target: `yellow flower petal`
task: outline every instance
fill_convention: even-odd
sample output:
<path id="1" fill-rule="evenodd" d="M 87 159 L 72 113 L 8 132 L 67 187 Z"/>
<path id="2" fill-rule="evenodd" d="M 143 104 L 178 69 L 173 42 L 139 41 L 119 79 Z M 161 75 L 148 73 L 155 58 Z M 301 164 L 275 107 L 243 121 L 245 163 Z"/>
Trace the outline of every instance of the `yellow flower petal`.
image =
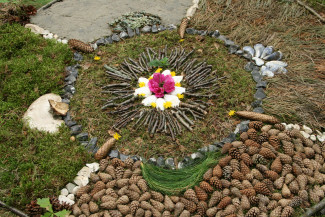
<path id="1" fill-rule="evenodd" d="M 175 71 L 172 71 L 171 74 L 171 76 L 175 76 L 176 75 Z"/>
<path id="2" fill-rule="evenodd" d="M 170 108 L 171 108 L 172 104 L 172 102 L 168 101 L 164 103 L 164 108 L 167 108 L 165 109 Z"/>
<path id="3" fill-rule="evenodd" d="M 162 68 L 158 68 L 155 72 L 156 73 L 160 73 L 162 70 Z"/>
<path id="4" fill-rule="evenodd" d="M 145 87 L 145 83 L 144 82 L 140 82 L 139 85 L 139 87 Z"/>
<path id="5" fill-rule="evenodd" d="M 184 40 L 185 39 L 180 39 L 179 42 L 183 42 Z"/>
<path id="6" fill-rule="evenodd" d="M 149 80 L 153 79 L 153 76 L 151 76 L 147 79 Z"/>
<path id="7" fill-rule="evenodd" d="M 184 98 L 184 94 L 177 94 L 177 96 L 179 99 L 183 99 Z"/>
<path id="8" fill-rule="evenodd" d="M 143 97 L 145 97 L 145 94 L 143 93 L 139 94 L 138 95 L 138 96 Z"/>
<path id="9" fill-rule="evenodd" d="M 117 133 L 115 133 L 113 137 L 115 138 L 113 139 L 119 140 L 121 137 L 122 136 Z"/>
<path id="10" fill-rule="evenodd" d="M 99 56 L 95 56 L 94 59 L 95 60 L 97 61 L 101 59 Z"/>
<path id="11" fill-rule="evenodd" d="M 156 103 L 154 102 L 152 102 L 151 105 L 153 108 L 156 108 Z"/>
<path id="12" fill-rule="evenodd" d="M 235 115 L 236 111 L 234 110 L 230 110 L 228 114 L 230 116 L 231 116 Z"/>
<path id="13" fill-rule="evenodd" d="M 181 87 L 181 84 L 179 82 L 175 84 L 175 86 L 180 87 Z"/>

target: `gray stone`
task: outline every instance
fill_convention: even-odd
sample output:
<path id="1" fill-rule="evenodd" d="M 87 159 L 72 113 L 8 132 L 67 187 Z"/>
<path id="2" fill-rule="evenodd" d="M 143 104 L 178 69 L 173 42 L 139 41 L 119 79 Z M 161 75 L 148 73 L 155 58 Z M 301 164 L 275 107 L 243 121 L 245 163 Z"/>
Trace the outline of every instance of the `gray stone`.
<path id="1" fill-rule="evenodd" d="M 226 42 L 228 40 L 224 35 L 220 35 L 216 38 L 224 42 Z"/>
<path id="2" fill-rule="evenodd" d="M 212 37 L 218 38 L 220 36 L 220 32 L 217 30 L 216 30 L 212 33 Z"/>
<path id="3" fill-rule="evenodd" d="M 140 35 L 141 33 L 140 34 L 140 30 L 141 29 L 137 28 L 135 30 L 136 35 Z"/>
<path id="4" fill-rule="evenodd" d="M 254 67 L 254 63 L 252 62 L 248 62 L 245 66 L 245 68 L 244 66 L 245 71 L 250 72 L 252 71 Z"/>
<path id="5" fill-rule="evenodd" d="M 96 137 L 94 137 L 90 139 L 89 144 L 93 145 L 91 146 L 96 146 L 97 144 L 98 138 Z"/>
<path id="6" fill-rule="evenodd" d="M 110 36 L 108 37 L 107 37 L 103 40 L 105 40 L 104 44 L 106 45 L 107 44 L 112 44 L 113 42 L 112 37 Z"/>
<path id="7" fill-rule="evenodd" d="M 82 142 L 79 144 L 85 148 L 88 148 L 86 147 L 90 144 L 87 142 Z"/>
<path id="8" fill-rule="evenodd" d="M 259 81 L 256 85 L 256 88 L 266 88 L 267 86 L 267 81 L 261 81 L 263 80 Z"/>
<path id="9" fill-rule="evenodd" d="M 194 161 L 196 159 L 200 159 L 204 157 L 200 152 L 196 152 L 196 153 L 191 154 L 191 157 Z"/>
<path id="10" fill-rule="evenodd" d="M 222 148 L 224 144 L 224 142 L 221 142 L 218 141 L 214 142 L 214 145 L 218 148 Z"/>
<path id="11" fill-rule="evenodd" d="M 69 74 L 70 75 L 74 76 L 76 79 L 78 75 L 78 69 L 76 67 L 72 66 L 68 66 L 67 68 L 66 66 L 66 70 Z"/>
<path id="12" fill-rule="evenodd" d="M 118 35 L 114 33 L 111 37 L 113 42 L 119 42 L 120 40 L 119 36 Z"/>
<path id="13" fill-rule="evenodd" d="M 204 153 L 208 152 L 208 147 L 207 146 L 203 147 L 197 150 L 203 153 Z"/>
<path id="14" fill-rule="evenodd" d="M 257 83 L 261 81 L 262 77 L 262 75 L 257 71 L 253 70 L 252 73 L 251 72 L 253 78 L 256 83 L 257 81 Z"/>
<path id="15" fill-rule="evenodd" d="M 75 125 L 77 125 L 77 122 L 72 120 L 69 120 L 64 123 L 70 128 Z"/>
<path id="16" fill-rule="evenodd" d="M 77 80 L 76 77 L 71 74 L 65 78 L 65 82 L 66 81 L 68 85 L 73 85 L 76 81 Z"/>
<path id="17" fill-rule="evenodd" d="M 128 34 L 127 33 L 123 31 L 124 32 L 121 32 L 119 36 L 121 39 L 125 39 L 128 38 Z"/>
<path id="18" fill-rule="evenodd" d="M 176 25 L 172 24 L 168 24 L 167 27 L 167 29 L 171 31 L 177 29 Z"/>
<path id="19" fill-rule="evenodd" d="M 75 51 L 73 59 L 76 61 L 82 61 L 83 59 L 83 57 L 80 53 L 76 52 Z"/>
<path id="20" fill-rule="evenodd" d="M 88 141 L 88 133 L 84 132 L 82 133 L 81 133 L 77 135 L 76 136 L 77 140 L 80 141 Z"/>
<path id="21" fill-rule="evenodd" d="M 62 102 L 65 103 L 70 104 L 70 100 L 68 99 L 64 99 L 66 98 L 62 99 Z"/>
<path id="22" fill-rule="evenodd" d="M 231 54 L 235 54 L 236 52 L 239 48 L 239 46 L 237 45 L 230 45 L 228 49 L 229 53 Z"/>
<path id="23" fill-rule="evenodd" d="M 105 39 L 106 38 L 100 38 L 100 39 L 96 41 L 96 45 L 99 46 L 105 45 L 106 44 Z"/>
<path id="24" fill-rule="evenodd" d="M 76 185 L 72 183 L 68 183 L 66 186 L 66 188 L 70 194 L 73 193 L 73 189 L 77 186 Z"/>
<path id="25" fill-rule="evenodd" d="M 120 153 L 120 158 L 123 162 L 130 156 L 126 155 L 123 155 L 125 154 Z"/>
<path id="26" fill-rule="evenodd" d="M 192 28 L 187 28 L 186 31 L 187 34 L 191 34 L 192 35 L 197 33 L 198 31 Z"/>
<path id="27" fill-rule="evenodd" d="M 127 27 L 127 33 L 129 37 L 134 37 L 135 35 L 135 33 L 133 29 L 129 27 Z"/>
<path id="28" fill-rule="evenodd" d="M 151 32 L 152 30 L 152 33 L 158 33 L 158 29 L 156 25 L 153 25 L 152 28 Z"/>
<path id="29" fill-rule="evenodd" d="M 145 33 L 149 33 L 151 31 L 151 27 L 149 26 L 144 26 L 141 30 L 141 32 Z"/>
<path id="30" fill-rule="evenodd" d="M 135 162 L 140 160 L 141 159 L 137 156 L 131 156 L 130 158 Z"/>
<path id="31" fill-rule="evenodd" d="M 167 28 L 163 25 L 159 25 L 158 30 L 159 31 L 165 31 L 166 29 Z"/>
<path id="32" fill-rule="evenodd" d="M 237 50 L 235 54 L 239 56 L 241 56 L 245 53 L 241 50 Z"/>
<path id="33" fill-rule="evenodd" d="M 62 98 L 71 99 L 73 96 L 73 94 L 69 92 L 65 92 L 62 96 Z"/>
<path id="34" fill-rule="evenodd" d="M 165 161 L 163 157 L 161 156 L 157 158 L 157 165 L 160 167 L 165 167 Z"/>
<path id="35" fill-rule="evenodd" d="M 186 167 L 185 166 L 184 162 L 179 162 L 177 166 L 178 169 L 182 169 Z"/>
<path id="36" fill-rule="evenodd" d="M 228 39 L 226 40 L 225 41 L 225 46 L 230 47 L 228 46 L 235 45 L 234 41 Z"/>
<path id="37" fill-rule="evenodd" d="M 256 100 L 251 104 L 253 108 L 259 107 L 262 106 L 262 100 Z"/>
<path id="38" fill-rule="evenodd" d="M 209 148 L 209 152 L 214 152 L 218 150 L 218 148 L 214 145 L 209 145 L 208 150 Z"/>
<path id="39" fill-rule="evenodd" d="M 167 158 L 165 162 L 166 167 L 169 169 L 175 169 L 175 165 L 174 160 L 173 158 Z"/>
<path id="40" fill-rule="evenodd" d="M 150 158 L 148 161 L 148 163 L 155 165 L 157 165 L 157 160 L 154 158 Z"/>
<path id="41" fill-rule="evenodd" d="M 119 151 L 117 150 L 111 150 L 109 154 L 107 155 L 111 158 L 119 158 Z"/>
<path id="42" fill-rule="evenodd" d="M 264 109 L 261 107 L 257 107 L 253 109 L 253 112 L 260 113 L 264 113 Z"/>
<path id="43" fill-rule="evenodd" d="M 75 87 L 71 85 L 67 85 L 67 87 L 66 85 L 64 89 L 67 93 L 68 92 L 72 94 L 74 94 L 76 91 Z"/>
<path id="44" fill-rule="evenodd" d="M 251 54 L 247 53 L 244 53 L 242 56 L 247 59 L 249 60 L 253 59 L 252 58 Z"/>
<path id="45" fill-rule="evenodd" d="M 82 132 L 82 126 L 80 125 L 75 125 L 70 128 L 71 132 L 71 135 L 76 135 Z"/>
<path id="46" fill-rule="evenodd" d="M 206 36 L 207 35 L 207 31 L 205 30 L 198 30 L 196 34 L 203 36 Z"/>
<path id="47" fill-rule="evenodd" d="M 249 128 L 248 124 L 249 124 L 250 121 L 249 120 L 247 121 L 243 121 L 239 124 L 237 125 L 238 127 L 238 132 L 237 133 L 247 132 Z"/>
<path id="48" fill-rule="evenodd" d="M 263 99 L 267 96 L 266 95 L 263 89 L 262 88 L 258 88 L 255 94 L 254 93 L 254 98 L 257 99 Z"/>
<path id="49" fill-rule="evenodd" d="M 64 122 L 66 123 L 68 121 L 72 120 L 72 118 L 69 111 L 68 111 L 66 115 L 65 117 L 64 115 Z"/>
<path id="50" fill-rule="evenodd" d="M 225 138 L 221 141 L 224 143 L 230 143 L 236 140 L 236 134 L 234 133 L 230 133 L 230 135 L 226 138 Z"/>

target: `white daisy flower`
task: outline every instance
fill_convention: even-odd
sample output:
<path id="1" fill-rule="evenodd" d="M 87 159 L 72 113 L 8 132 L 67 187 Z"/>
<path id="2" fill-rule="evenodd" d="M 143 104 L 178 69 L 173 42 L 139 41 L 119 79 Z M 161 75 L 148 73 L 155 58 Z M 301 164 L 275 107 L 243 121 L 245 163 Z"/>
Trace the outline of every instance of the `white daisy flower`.
<path id="1" fill-rule="evenodd" d="M 165 110 L 164 105 L 166 101 L 162 98 L 158 98 L 156 102 L 156 108 L 162 110 L 163 112 L 164 108 Z"/>
<path id="2" fill-rule="evenodd" d="M 165 70 L 161 73 L 166 76 L 167 75 L 171 75 L 171 71 L 169 70 Z"/>
<path id="3" fill-rule="evenodd" d="M 139 86 L 142 87 L 147 87 L 148 85 L 149 80 L 147 78 L 141 77 L 138 79 Z"/>
<path id="4" fill-rule="evenodd" d="M 149 96 L 142 100 L 142 104 L 145 106 L 152 106 L 153 103 L 156 103 L 157 99 L 158 98 L 154 95 L 150 95 L 152 96 Z"/>
<path id="5" fill-rule="evenodd" d="M 172 77 L 175 83 L 176 85 L 176 83 L 180 83 L 182 81 L 183 77 L 184 76 L 175 76 L 173 77 Z"/>
<path id="6" fill-rule="evenodd" d="M 147 97 L 152 95 L 152 93 L 149 88 L 150 87 L 141 87 L 136 89 L 135 88 L 134 96 L 138 96 L 139 95 L 145 97 Z"/>
<path id="7" fill-rule="evenodd" d="M 178 107 L 180 103 L 180 101 L 178 97 L 174 95 L 167 94 L 166 93 L 164 97 L 165 101 L 168 101 L 172 103 L 172 105 L 170 106 L 174 107 Z"/>
<path id="8" fill-rule="evenodd" d="M 183 94 L 185 92 L 186 88 L 182 87 L 179 87 L 175 86 L 175 90 L 168 94 L 172 95 L 177 96 L 177 94 Z"/>

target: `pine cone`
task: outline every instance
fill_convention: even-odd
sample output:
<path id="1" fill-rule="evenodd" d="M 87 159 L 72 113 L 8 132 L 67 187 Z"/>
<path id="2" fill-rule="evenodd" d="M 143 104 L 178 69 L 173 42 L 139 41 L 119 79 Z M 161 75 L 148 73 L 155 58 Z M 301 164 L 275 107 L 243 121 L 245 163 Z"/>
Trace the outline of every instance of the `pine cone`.
<path id="1" fill-rule="evenodd" d="M 184 37 L 185 31 L 187 27 L 189 21 L 186 17 L 182 19 L 179 29 L 179 34 L 181 39 L 185 38 Z"/>
<path id="2" fill-rule="evenodd" d="M 251 156 L 259 153 L 260 148 L 258 148 L 253 146 L 249 146 L 247 152 L 247 154 L 251 155 Z"/>
<path id="3" fill-rule="evenodd" d="M 201 188 L 207 192 L 209 192 L 209 193 L 213 191 L 213 187 L 207 182 L 206 181 L 202 181 L 201 183 L 200 181 L 200 188 Z"/>
<path id="4" fill-rule="evenodd" d="M 283 167 L 281 176 L 285 176 L 290 173 L 292 172 L 292 166 L 290 164 L 286 164 L 284 165 L 283 166 Z"/>
<path id="5" fill-rule="evenodd" d="M 134 201 L 134 200 L 138 201 L 140 198 L 140 194 L 137 192 L 131 190 L 127 190 L 125 193 L 129 198 L 130 200 Z"/>
<path id="6" fill-rule="evenodd" d="M 262 155 L 258 154 L 254 154 L 252 157 L 253 163 L 256 164 L 267 164 L 268 162 Z"/>
<path id="7" fill-rule="evenodd" d="M 286 130 L 285 129 L 285 126 L 282 124 L 275 124 L 274 127 L 279 130 L 282 131 Z"/>
<path id="8" fill-rule="evenodd" d="M 229 164 L 231 165 L 229 166 L 231 166 L 233 171 L 237 170 L 240 171 L 240 164 L 238 160 L 234 159 L 232 159 Z"/>
<path id="9" fill-rule="evenodd" d="M 129 179 L 119 179 L 116 181 L 116 185 L 118 188 L 122 188 L 128 185 L 129 183 Z"/>
<path id="10" fill-rule="evenodd" d="M 90 190 L 90 186 L 86 185 L 86 186 L 81 187 L 77 190 L 76 195 L 77 197 L 81 197 L 83 194 L 87 194 Z"/>
<path id="11" fill-rule="evenodd" d="M 184 209 L 184 204 L 180 202 L 177 202 L 175 206 L 174 215 L 175 216 L 179 216 L 181 212 L 182 213 Z"/>
<path id="12" fill-rule="evenodd" d="M 251 172 L 251 171 L 247 165 L 242 161 L 240 163 L 240 170 L 243 175 L 246 175 Z"/>
<path id="13" fill-rule="evenodd" d="M 262 174 L 256 169 L 252 169 L 251 174 L 254 175 L 252 176 L 258 180 L 263 180 L 264 178 Z"/>
<path id="14" fill-rule="evenodd" d="M 123 215 L 117 210 L 109 210 L 109 214 L 113 217 L 122 217 Z"/>
<path id="15" fill-rule="evenodd" d="M 92 201 L 90 201 L 89 204 L 89 209 L 91 213 L 95 213 L 99 211 L 99 208 L 97 204 Z"/>
<path id="16" fill-rule="evenodd" d="M 223 169 L 223 174 L 224 178 L 230 180 L 231 178 L 232 172 L 232 168 L 229 166 L 225 166 Z"/>
<path id="17" fill-rule="evenodd" d="M 229 152 L 229 150 L 234 146 L 230 143 L 225 143 L 222 148 L 221 151 L 222 154 L 225 154 Z"/>
<path id="18" fill-rule="evenodd" d="M 206 212 L 208 207 L 206 202 L 202 201 L 199 201 L 198 205 L 197 206 L 197 213 L 201 216 L 205 216 Z"/>
<path id="19" fill-rule="evenodd" d="M 198 203 L 198 199 L 196 194 L 194 190 L 193 189 L 189 189 L 187 190 L 186 190 L 184 194 L 184 198 L 185 198 L 196 203 Z"/>
<path id="20" fill-rule="evenodd" d="M 284 208 L 281 214 L 281 217 L 289 217 L 293 215 L 294 211 L 294 210 L 291 206 L 288 206 L 284 207 Z"/>
<path id="21" fill-rule="evenodd" d="M 93 189 L 90 194 L 91 195 L 93 195 L 102 190 L 106 188 L 106 186 L 104 182 L 103 181 L 99 181 L 97 182 L 96 182 Z"/>
<path id="22" fill-rule="evenodd" d="M 133 174 L 129 180 L 129 183 L 130 185 L 135 184 L 137 184 L 138 181 L 143 178 L 142 176 L 134 175 Z"/>
<path id="23" fill-rule="evenodd" d="M 219 191 L 214 191 L 212 194 L 210 199 L 209 202 L 208 206 L 211 207 L 215 206 L 218 202 L 219 203 L 223 196 L 222 195 Z"/>
<path id="24" fill-rule="evenodd" d="M 245 145 L 249 147 L 253 147 L 260 148 L 260 144 L 259 144 L 253 140 L 251 139 L 249 139 L 245 141 Z"/>
<path id="25" fill-rule="evenodd" d="M 218 177 L 214 176 L 210 179 L 210 184 L 216 188 L 218 189 L 222 189 L 222 184 L 220 180 L 219 181 Z"/>
<path id="26" fill-rule="evenodd" d="M 116 202 L 118 204 L 125 204 L 129 203 L 129 199 L 128 196 L 124 195 L 119 198 L 118 199 Z"/>
<path id="27" fill-rule="evenodd" d="M 257 205 L 259 202 L 259 197 L 257 196 L 253 196 L 249 197 L 249 200 L 252 205 Z"/>
<path id="28" fill-rule="evenodd" d="M 255 191 L 258 193 L 266 195 L 271 195 L 271 191 L 270 191 L 265 183 L 261 182 L 257 183 L 254 187 Z"/>
<path id="29" fill-rule="evenodd" d="M 249 124 L 249 128 L 252 128 L 256 130 L 260 130 L 263 126 L 263 123 L 260 121 L 251 121 Z"/>
<path id="30" fill-rule="evenodd" d="M 217 206 L 218 209 L 223 209 L 224 208 L 232 202 L 231 198 L 228 196 L 225 197 L 221 200 Z"/>
<path id="31" fill-rule="evenodd" d="M 244 163 L 249 166 L 252 164 L 252 159 L 251 158 L 247 153 L 243 153 L 241 156 L 241 161 L 242 159 Z"/>
<path id="32" fill-rule="evenodd" d="M 139 202 L 143 201 L 147 201 L 147 200 L 151 199 L 151 193 L 147 192 L 146 192 L 142 194 L 139 199 Z"/>
<path id="33" fill-rule="evenodd" d="M 243 174 L 237 170 L 235 170 L 232 174 L 232 178 L 237 179 L 241 181 L 243 181 L 245 178 Z"/>
<path id="34" fill-rule="evenodd" d="M 170 211 L 170 212 L 174 210 L 175 206 L 173 202 L 169 196 L 165 195 L 164 206 L 166 210 Z"/>
<path id="35" fill-rule="evenodd" d="M 70 210 L 72 210 L 72 206 L 70 204 L 63 202 L 62 204 L 59 200 L 58 197 L 54 196 L 52 196 L 49 198 L 51 205 L 52 203 L 52 208 L 54 212 L 58 212 L 64 210 L 64 209 L 72 211 Z"/>
<path id="36" fill-rule="evenodd" d="M 241 198 L 241 207 L 243 210 L 247 210 L 250 209 L 251 205 L 249 200 L 247 196 L 245 195 L 244 194 Z"/>
<path id="37" fill-rule="evenodd" d="M 246 119 L 256 120 L 264 122 L 267 122 L 273 124 L 279 123 L 279 120 L 276 118 L 272 116 L 267 115 L 254 112 L 244 111 L 237 111 L 236 114 L 237 115 L 241 117 L 248 118 Z"/>
<path id="38" fill-rule="evenodd" d="M 196 204 L 192 201 L 190 201 L 186 199 L 181 197 L 180 200 L 180 202 L 184 204 L 185 209 L 192 213 L 193 213 L 195 212 L 197 208 Z"/>
<path id="39" fill-rule="evenodd" d="M 93 200 L 95 201 L 99 201 L 102 196 L 105 195 L 106 191 L 107 190 L 103 189 L 102 190 L 98 192 L 93 195 Z"/>
<path id="40" fill-rule="evenodd" d="M 241 132 L 240 139 L 243 143 L 244 142 L 248 139 L 248 135 L 247 132 L 243 132 L 242 134 Z"/>
<path id="41" fill-rule="evenodd" d="M 254 188 L 250 188 L 246 189 L 240 190 L 241 194 L 246 195 L 248 198 L 256 195 L 256 192 Z"/>
<path id="42" fill-rule="evenodd" d="M 130 169 L 126 169 L 124 172 L 123 177 L 121 178 L 125 179 L 129 179 L 133 174 L 133 173 Z"/>
<path id="43" fill-rule="evenodd" d="M 266 173 L 264 172 L 268 171 L 268 167 L 264 165 L 260 164 L 258 164 L 256 165 L 256 169 L 257 169 L 262 173 Z"/>
<path id="44" fill-rule="evenodd" d="M 91 182 L 95 183 L 101 180 L 98 174 L 94 173 L 90 173 L 90 177 L 88 178 L 92 181 Z"/>
<path id="45" fill-rule="evenodd" d="M 151 195 L 152 199 L 157 200 L 155 201 L 163 202 L 164 201 L 164 197 L 160 192 L 152 191 L 151 190 Z"/>
<path id="46" fill-rule="evenodd" d="M 116 178 L 118 180 L 122 178 L 124 173 L 124 168 L 120 166 L 117 166 L 115 170 Z M 116 159 L 118 158 L 113 158 Z"/>
<path id="47" fill-rule="evenodd" d="M 34 201 L 31 201 L 31 203 L 26 205 L 26 212 L 32 216 L 35 216 L 40 217 L 45 211 L 46 210 L 42 208 L 38 205 L 36 200 L 32 200 Z"/>
<path id="48" fill-rule="evenodd" d="M 265 172 L 265 177 L 271 179 L 273 181 L 274 181 L 279 178 L 279 175 L 275 172 L 271 170 L 269 170 Z"/>
<path id="49" fill-rule="evenodd" d="M 217 176 L 219 178 L 223 177 L 222 176 L 222 169 L 219 164 L 215 166 L 213 170 L 213 176 Z"/>
<path id="50" fill-rule="evenodd" d="M 198 200 L 202 201 L 206 201 L 208 198 L 208 196 L 206 192 L 201 188 L 197 186 L 193 187 L 195 188 L 196 195 L 198 199 Z"/>
<path id="51" fill-rule="evenodd" d="M 257 141 L 260 145 L 261 144 L 268 141 L 269 136 L 268 133 L 264 132 L 263 132 L 258 136 Z"/>
<path id="52" fill-rule="evenodd" d="M 99 171 L 103 172 L 103 170 L 104 172 L 109 163 L 108 159 L 101 159 L 99 165 Z"/>
<path id="53" fill-rule="evenodd" d="M 78 203 L 79 205 L 83 204 L 87 203 L 86 204 L 91 200 L 91 196 L 88 194 L 84 194 L 79 198 Z"/>
<path id="54" fill-rule="evenodd" d="M 203 178 L 205 181 L 209 181 L 213 174 L 213 172 L 212 168 L 211 168 L 207 170 L 203 176 Z"/>
<path id="55" fill-rule="evenodd" d="M 229 151 L 229 155 L 234 159 L 240 160 L 241 158 L 241 154 L 237 148 L 231 148 Z"/>
<path id="56" fill-rule="evenodd" d="M 289 189 L 292 193 L 297 194 L 299 191 L 299 185 L 297 181 L 295 180 L 291 182 L 288 187 L 289 187 Z"/>
<path id="57" fill-rule="evenodd" d="M 152 199 L 150 199 L 150 202 L 152 206 L 160 212 L 162 212 L 163 211 L 165 207 L 164 206 L 161 202 L 156 201 Z"/>
<path id="58" fill-rule="evenodd" d="M 83 203 L 85 204 L 82 204 L 80 208 L 83 213 L 87 216 L 89 216 L 90 215 L 89 206 L 87 203 Z"/>
<path id="59" fill-rule="evenodd" d="M 148 191 L 148 188 L 147 183 L 144 179 L 140 179 L 137 183 L 138 187 L 144 192 Z"/>
<path id="60" fill-rule="evenodd" d="M 231 184 L 229 181 L 225 179 L 222 179 L 220 180 L 223 188 L 229 188 Z"/>
<path id="61" fill-rule="evenodd" d="M 245 189 L 243 185 L 240 181 L 236 179 L 232 179 L 231 181 L 231 185 L 241 190 L 244 189 Z"/>
<path id="62" fill-rule="evenodd" d="M 271 192 L 275 191 L 274 190 L 273 183 L 270 179 L 264 179 L 262 182 L 266 185 Z"/>
<path id="63" fill-rule="evenodd" d="M 132 215 L 134 215 L 138 209 L 140 205 L 139 201 L 132 201 L 130 205 L 130 210 Z"/>
<path id="64" fill-rule="evenodd" d="M 101 181 L 104 181 L 102 182 L 106 183 L 112 180 L 113 179 L 112 176 L 106 173 L 103 173 L 99 172 L 98 175 Z"/>
<path id="65" fill-rule="evenodd" d="M 254 140 L 252 141 L 257 141 L 257 131 L 254 129 L 249 129 L 247 132 L 249 139 Z"/>
<path id="66" fill-rule="evenodd" d="M 267 159 L 275 159 L 276 157 L 276 156 L 270 149 L 263 147 L 262 147 L 259 153 L 261 155 Z"/>
<path id="67" fill-rule="evenodd" d="M 268 138 L 268 142 L 277 150 L 279 149 L 280 145 L 280 141 L 278 137 L 279 136 L 271 136 Z"/>
<path id="68" fill-rule="evenodd" d="M 108 165 L 105 170 L 105 172 L 112 176 L 113 179 L 117 179 L 116 178 L 115 168 L 111 165 Z"/>
<path id="69" fill-rule="evenodd" d="M 146 214 L 145 213 L 144 209 L 140 208 L 138 208 L 135 214 L 135 217 L 142 217 Z"/>
<path id="70" fill-rule="evenodd" d="M 260 210 L 256 207 L 251 208 L 246 214 L 245 217 L 258 217 L 260 212 Z"/>
<path id="71" fill-rule="evenodd" d="M 251 181 L 245 180 L 242 182 L 242 184 L 244 188 L 242 189 L 253 188 L 252 184 L 249 182 Z"/>
<path id="72" fill-rule="evenodd" d="M 135 175 L 139 176 L 143 173 L 142 172 L 141 168 L 137 168 L 133 170 L 133 175 Z"/>
<path id="73" fill-rule="evenodd" d="M 69 39 L 68 41 L 68 45 L 73 49 L 75 49 L 82 52 L 86 53 L 90 53 L 94 52 L 93 46 L 92 48 L 90 45 L 86 44 L 83 42 L 79 40 L 75 39 Z"/>
<path id="74" fill-rule="evenodd" d="M 303 201 L 301 197 L 297 196 L 295 196 L 295 198 L 294 196 L 289 204 L 289 206 L 293 207 L 294 208 L 299 207 L 302 203 Z"/>
<path id="75" fill-rule="evenodd" d="M 221 158 L 218 163 L 220 166 L 222 168 L 228 165 L 230 161 L 232 158 L 231 156 L 227 156 L 222 158 Z"/>
<path id="76" fill-rule="evenodd" d="M 178 196 L 170 196 L 170 200 L 171 199 L 173 203 L 178 203 L 180 199 Z"/>
<path id="77" fill-rule="evenodd" d="M 206 215 L 209 217 L 215 217 L 216 214 L 218 210 L 217 207 L 213 207 L 211 208 L 210 208 L 206 211 Z"/>
<path id="78" fill-rule="evenodd" d="M 281 173 L 282 169 L 282 165 L 281 161 L 279 157 L 277 157 L 272 163 L 270 168 L 272 168 L 270 169 L 278 173 Z"/>
<path id="79" fill-rule="evenodd" d="M 283 147 L 284 153 L 290 156 L 293 156 L 295 153 L 294 148 L 294 144 L 290 142 L 288 142 L 284 140 L 282 140 Z"/>
<path id="80" fill-rule="evenodd" d="M 154 208 L 151 204 L 145 201 L 143 201 L 140 203 L 140 207 L 145 210 L 152 210 L 150 209 Z"/>

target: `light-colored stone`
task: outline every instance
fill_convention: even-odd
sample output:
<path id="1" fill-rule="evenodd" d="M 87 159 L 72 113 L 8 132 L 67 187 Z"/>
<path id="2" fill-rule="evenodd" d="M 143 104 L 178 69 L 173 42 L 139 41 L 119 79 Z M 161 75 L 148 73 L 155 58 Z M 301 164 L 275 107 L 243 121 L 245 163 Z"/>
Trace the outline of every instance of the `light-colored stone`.
<path id="1" fill-rule="evenodd" d="M 300 130 L 300 126 L 298 124 L 294 124 L 293 127 L 293 129 Z"/>
<path id="2" fill-rule="evenodd" d="M 75 200 L 75 198 L 74 194 L 70 194 L 66 196 L 68 197 L 67 198 L 73 201 Z"/>
<path id="3" fill-rule="evenodd" d="M 29 24 L 31 23 L 27 24 L 26 23 L 25 28 L 29 28 L 31 31 L 32 32 L 36 34 L 44 34 L 45 30 L 42 28 L 34 24 Z"/>
<path id="4" fill-rule="evenodd" d="M 66 188 L 63 188 L 61 191 L 61 195 L 66 196 L 70 193 L 69 192 Z"/>
<path id="5" fill-rule="evenodd" d="M 317 135 L 317 138 L 320 142 L 324 142 L 325 140 L 325 135 L 319 136 L 321 135 Z"/>
<path id="6" fill-rule="evenodd" d="M 90 168 L 91 172 L 97 172 L 99 169 L 99 163 L 93 162 L 95 163 L 87 164 L 85 165 Z"/>
<path id="7" fill-rule="evenodd" d="M 315 135 L 311 135 L 310 138 L 312 141 L 316 141 L 316 136 Z"/>
<path id="8" fill-rule="evenodd" d="M 90 173 L 92 172 L 90 168 L 86 166 L 82 168 L 77 174 L 79 176 L 84 176 L 89 178 L 90 177 Z"/>
<path id="9" fill-rule="evenodd" d="M 63 39 L 61 42 L 61 43 L 66 44 L 68 43 L 68 40 L 67 39 Z"/>
<path id="10" fill-rule="evenodd" d="M 198 8 L 197 5 L 198 4 L 195 4 L 189 8 L 186 13 L 186 17 L 189 18 L 193 17 L 195 13 L 197 8 Z"/>
<path id="11" fill-rule="evenodd" d="M 285 126 L 287 131 L 288 129 L 289 131 L 293 129 L 293 124 L 288 124 Z"/>
<path id="12" fill-rule="evenodd" d="M 64 202 L 69 204 L 72 205 L 75 203 L 74 201 L 66 197 L 66 196 L 60 195 L 58 198 L 58 199 L 62 205 Z"/>
<path id="13" fill-rule="evenodd" d="M 300 132 L 305 138 L 309 138 L 311 136 L 309 134 L 304 131 L 300 131 Z"/>
<path id="14" fill-rule="evenodd" d="M 78 190 L 80 187 L 81 186 L 77 186 L 73 188 L 75 189 L 72 190 L 72 194 L 74 194 L 75 195 Z"/>
<path id="15" fill-rule="evenodd" d="M 50 105 L 48 101 L 49 100 L 62 101 L 61 97 L 58 95 L 51 93 L 50 94 L 46 94 L 40 97 L 30 105 L 30 106 L 24 115 L 23 118 L 24 123 L 32 129 L 36 129 L 41 131 L 45 131 L 51 133 L 56 133 L 61 125 L 65 123 L 64 122 L 61 118 L 62 117 L 54 117 L 52 113 L 51 112 Z"/>
<path id="16" fill-rule="evenodd" d="M 67 189 L 69 193 L 73 193 L 73 189 L 77 186 L 76 185 L 72 183 L 68 183 L 66 186 L 66 190 Z"/>
<path id="17" fill-rule="evenodd" d="M 86 186 L 89 182 L 89 178 L 84 176 L 77 176 L 76 178 L 75 176 L 74 183 L 75 183 L 79 186 L 81 187 Z"/>
<path id="18" fill-rule="evenodd" d="M 302 128 L 306 133 L 311 134 L 313 133 L 311 132 L 313 132 L 311 128 L 305 125 L 304 124 Z"/>

